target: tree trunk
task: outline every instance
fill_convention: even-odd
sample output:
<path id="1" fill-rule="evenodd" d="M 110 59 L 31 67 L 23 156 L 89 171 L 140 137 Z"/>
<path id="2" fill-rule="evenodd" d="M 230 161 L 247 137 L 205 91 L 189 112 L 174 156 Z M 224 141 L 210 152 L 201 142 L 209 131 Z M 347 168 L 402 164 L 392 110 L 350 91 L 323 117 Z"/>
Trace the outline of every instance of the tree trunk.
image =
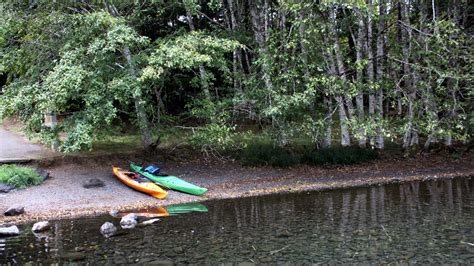
<path id="1" fill-rule="evenodd" d="M 377 127 L 376 128 L 375 147 L 378 149 L 384 149 L 384 140 L 382 124 L 383 118 L 383 89 L 382 84 L 384 84 L 383 80 L 384 68 L 384 46 L 386 37 L 385 36 L 385 0 L 379 0 L 379 20 L 377 32 L 378 32 L 377 38 L 376 63 L 376 78 L 378 85 L 376 95 L 375 111 Z"/>
<path id="2" fill-rule="evenodd" d="M 339 116 L 339 120 L 341 132 L 341 146 L 348 146 L 351 144 L 350 140 L 350 136 L 347 124 L 348 124 L 348 120 L 344 104 L 342 97 L 338 94 L 337 93 L 334 97 L 336 101 L 338 108 Z M 328 63 L 328 69 L 327 71 L 330 77 L 337 77 L 337 72 L 332 51 L 329 51 L 325 53 L 326 59 L 327 65 Z M 332 99 L 331 102 L 332 104 Z M 328 111 L 331 112 L 333 111 Z"/>
<path id="3" fill-rule="evenodd" d="M 147 114 L 145 110 L 145 107 L 142 101 L 142 95 L 140 89 L 133 89 L 133 98 L 138 122 L 141 135 L 142 144 L 146 149 L 153 143 L 152 136 L 150 128 L 149 121 Z M 127 63 L 129 69 L 129 73 L 131 76 L 136 78 L 136 71 L 131 58 L 131 53 L 129 47 L 124 47 L 122 51 Z"/>
<path id="4" fill-rule="evenodd" d="M 406 148 L 418 144 L 418 133 L 416 128 L 414 119 L 415 117 L 415 110 L 416 91 L 414 87 L 414 77 L 409 61 L 410 61 L 411 45 L 411 29 L 409 17 L 409 0 L 401 0 L 399 3 L 399 9 L 402 25 L 401 36 L 402 40 L 403 61 L 404 85 L 404 89 L 407 95 L 408 103 L 408 120 L 406 129 L 403 140 L 403 147 Z"/>
<path id="5" fill-rule="evenodd" d="M 322 144 L 322 147 L 325 148 L 330 147 L 332 144 L 332 123 L 333 105 L 332 98 L 325 96 L 324 97 L 324 104 L 326 111 L 326 118 L 325 116 L 326 122 L 326 126 Z"/>
<path id="6" fill-rule="evenodd" d="M 353 41 L 356 45 L 356 76 L 357 86 L 359 91 L 356 97 L 356 104 L 358 112 L 359 127 L 358 132 L 358 141 L 360 147 L 366 147 L 366 136 L 364 128 L 361 124 L 363 123 L 365 114 L 364 107 L 364 91 L 363 93 L 364 73 L 363 61 L 364 51 L 365 29 L 365 25 L 363 15 L 360 9 L 357 11 L 358 21 L 358 30 L 357 39 Z"/>
<path id="7" fill-rule="evenodd" d="M 234 91 L 237 92 L 242 92 L 240 77 L 241 71 L 240 73 L 239 66 L 242 66 L 241 53 L 240 49 L 237 49 L 233 51 L 233 79 Z M 235 32 L 239 27 L 239 25 L 235 15 L 234 8 L 233 0 L 226 0 L 227 2 L 230 19 L 229 28 L 232 33 L 235 34 Z"/>
<path id="8" fill-rule="evenodd" d="M 369 116 L 372 123 L 374 122 L 375 108 L 375 96 L 373 91 L 374 75 L 374 68 L 373 47 L 372 42 L 373 38 L 372 29 L 372 14 L 371 16 L 372 8 L 372 0 L 368 0 L 368 11 L 367 34 L 367 41 L 366 46 L 368 59 L 367 70 L 367 79 L 369 87 Z M 371 146 L 375 146 L 375 139 L 373 133 L 370 133 L 369 139 Z"/>
<path id="9" fill-rule="evenodd" d="M 266 40 L 266 31 L 265 33 L 266 26 L 266 22 L 262 21 L 262 16 L 265 21 L 265 16 L 262 8 L 258 8 L 257 3 L 251 4 L 251 20 L 254 31 L 254 37 L 259 49 L 260 56 L 266 56 L 268 52 L 267 53 Z M 267 89 L 272 92 L 273 86 L 269 73 L 269 68 L 268 64 L 265 59 L 262 65 L 262 69 L 263 79 Z M 263 29 L 262 27 L 263 24 Z"/>
<path id="10" fill-rule="evenodd" d="M 437 136 L 436 136 L 438 124 L 438 114 L 437 107 L 435 101 L 432 82 L 437 79 L 432 77 L 431 70 L 427 70 L 428 74 L 425 78 L 427 81 L 428 85 L 426 89 L 422 95 L 425 108 L 424 110 L 426 115 L 428 118 L 428 124 L 431 128 L 430 132 L 424 145 L 424 149 L 427 150 L 431 144 L 437 142 Z M 422 34 L 419 34 L 418 37 L 420 45 L 424 46 L 425 53 L 429 52 L 428 44 L 425 39 L 426 34 L 429 34 L 429 30 L 426 26 L 428 19 L 428 11 L 426 6 L 424 3 L 420 3 L 420 25 Z M 433 1 L 432 4 L 432 20 L 434 27 L 434 33 L 436 34 L 437 30 L 436 21 L 436 12 Z M 419 57 L 417 61 L 421 61 L 423 59 Z"/>
<path id="11" fill-rule="evenodd" d="M 133 94 L 132 95 L 134 103 L 135 109 L 136 114 L 141 136 L 142 144 L 145 149 L 150 147 L 153 142 L 149 119 L 142 101 L 142 93 L 140 88 L 138 88 L 133 90 Z M 125 46 L 121 51 L 126 61 L 128 68 L 129 74 L 136 79 L 137 77 L 136 70 L 132 60 L 131 52 L 128 46 Z M 111 15 L 115 17 L 121 17 L 114 5 L 111 5 L 105 2 L 105 6 Z"/>
<path id="12" fill-rule="evenodd" d="M 336 59 L 337 64 L 337 68 L 339 72 L 339 75 L 342 80 L 347 82 L 346 70 L 343 59 L 341 50 L 340 48 L 339 39 L 335 25 L 336 19 L 336 7 L 335 7 L 331 9 L 330 14 L 330 33 L 333 39 L 334 45 L 334 51 Z M 349 119 L 353 120 L 354 114 L 354 109 L 352 101 L 351 96 L 346 94 L 345 93 L 344 98 L 347 108 L 349 116 Z"/>
<path id="13" fill-rule="evenodd" d="M 258 46 L 259 56 L 262 57 L 268 57 L 268 50 L 266 44 L 268 36 L 268 27 L 270 18 L 268 14 L 269 8 L 268 0 L 263 0 L 263 6 L 259 6 L 257 5 L 262 4 L 261 1 L 257 1 L 250 3 L 250 11 L 252 27 L 253 27 L 255 40 Z M 272 106 L 273 85 L 270 74 L 270 67 L 268 64 L 268 60 L 263 60 L 261 68 L 262 74 L 262 78 L 265 84 L 266 90 L 268 91 L 267 96 L 268 105 Z M 278 132 L 278 137 L 277 141 L 280 146 L 285 146 L 288 142 L 287 134 L 283 131 L 287 130 L 284 127 L 285 123 L 276 117 L 272 115 L 272 124 Z"/>
<path id="14" fill-rule="evenodd" d="M 199 68 L 198 66 L 200 76 L 201 86 L 203 90 L 204 95 L 207 100 L 211 100 L 211 95 L 210 95 L 208 78 L 206 74 L 206 71 L 203 65 L 199 65 Z M 193 22 L 193 17 L 189 8 L 186 4 L 185 6 L 187 19 L 189 28 L 191 32 L 195 31 L 194 20 Z"/>

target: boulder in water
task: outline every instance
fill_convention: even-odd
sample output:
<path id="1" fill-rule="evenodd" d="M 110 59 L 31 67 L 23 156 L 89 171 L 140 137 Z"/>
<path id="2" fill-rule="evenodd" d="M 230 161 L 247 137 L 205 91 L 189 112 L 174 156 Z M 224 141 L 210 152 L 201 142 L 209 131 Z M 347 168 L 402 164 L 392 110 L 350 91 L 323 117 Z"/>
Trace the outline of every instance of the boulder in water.
<path id="1" fill-rule="evenodd" d="M 48 221 L 42 221 L 34 224 L 32 228 L 32 231 L 37 233 L 38 232 L 42 232 L 48 230 L 50 226 Z"/>
<path id="2" fill-rule="evenodd" d="M 115 234 L 117 230 L 117 226 L 116 228 L 113 223 L 109 222 L 107 222 L 103 224 L 100 229 L 101 234 L 108 238 L 109 237 Z"/>
<path id="3" fill-rule="evenodd" d="M 138 216 L 136 214 L 132 213 L 130 213 L 123 217 L 122 218 L 120 222 L 121 227 L 125 229 L 129 229 L 134 228 L 137 224 L 138 223 L 137 220 Z"/>
<path id="4" fill-rule="evenodd" d="M 17 226 L 13 225 L 12 226 L 6 227 L 0 227 L 0 237 L 11 236 L 16 236 L 20 234 L 20 232 Z"/>

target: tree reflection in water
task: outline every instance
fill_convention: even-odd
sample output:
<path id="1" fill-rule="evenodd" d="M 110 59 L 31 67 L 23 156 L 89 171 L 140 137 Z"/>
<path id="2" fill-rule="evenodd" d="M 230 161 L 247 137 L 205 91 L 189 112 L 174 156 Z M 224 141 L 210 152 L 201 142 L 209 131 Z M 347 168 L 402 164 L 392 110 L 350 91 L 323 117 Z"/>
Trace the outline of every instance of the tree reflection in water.
<path id="1" fill-rule="evenodd" d="M 70 260 L 70 255 L 80 253 L 79 260 L 89 263 L 116 263 L 121 264 L 164 260 L 179 263 L 198 263 L 203 264 L 231 262 L 275 263 L 279 262 L 302 263 L 419 263 L 423 264 L 442 263 L 474 264 L 474 257 L 470 243 L 474 242 L 474 181 L 470 179 L 454 179 L 452 180 L 416 182 L 331 191 L 290 194 L 206 202 L 209 212 L 163 217 L 159 224 L 153 226 L 139 227 L 132 230 L 119 230 L 119 236 L 106 239 L 97 231 L 103 222 L 112 220 L 116 225 L 119 221 L 107 216 L 93 218 L 53 222 L 53 229 L 44 236 L 33 235 L 25 227 L 21 236 L 0 241 L 0 264 L 10 262 L 14 263 L 41 262 L 46 263 L 65 262 Z"/>

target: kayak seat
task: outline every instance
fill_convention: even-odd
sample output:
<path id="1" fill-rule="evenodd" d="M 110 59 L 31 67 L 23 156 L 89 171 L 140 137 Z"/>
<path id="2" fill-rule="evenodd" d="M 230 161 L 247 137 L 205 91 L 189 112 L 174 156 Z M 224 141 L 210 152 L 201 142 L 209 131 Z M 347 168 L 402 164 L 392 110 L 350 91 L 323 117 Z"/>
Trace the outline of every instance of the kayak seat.
<path id="1" fill-rule="evenodd" d="M 156 175 L 158 175 L 160 171 L 160 168 L 156 166 L 151 165 L 147 167 L 143 170 L 146 172 Z"/>
<path id="2" fill-rule="evenodd" d="M 150 182 L 150 180 L 145 177 L 140 175 L 141 174 L 131 172 L 128 172 L 124 174 L 126 175 L 133 180 L 140 183 L 146 182 Z"/>

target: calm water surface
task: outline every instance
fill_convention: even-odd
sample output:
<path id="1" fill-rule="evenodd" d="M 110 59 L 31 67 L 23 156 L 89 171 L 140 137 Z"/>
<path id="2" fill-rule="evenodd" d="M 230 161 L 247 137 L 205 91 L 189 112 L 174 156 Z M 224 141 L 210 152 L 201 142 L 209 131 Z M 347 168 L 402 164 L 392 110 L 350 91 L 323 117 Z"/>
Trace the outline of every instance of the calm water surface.
<path id="1" fill-rule="evenodd" d="M 429 264 L 449 263 L 474 264 L 474 179 L 454 179 L 453 180 L 420 182 L 353 189 L 247 198 L 246 199 L 205 202 L 209 212 L 198 212 L 160 218 L 159 224 L 125 230 L 120 228 L 117 236 L 106 238 L 100 234 L 99 228 L 106 220 L 118 225 L 120 220 L 109 216 L 52 222 L 53 228 L 48 233 L 32 234 L 30 225 L 21 226 L 22 236 L 0 239 L 0 264 L 36 262 L 51 263 L 144 263 L 195 263 L 202 264 L 231 262 L 268 263 L 388 263 L 392 262 Z"/>

